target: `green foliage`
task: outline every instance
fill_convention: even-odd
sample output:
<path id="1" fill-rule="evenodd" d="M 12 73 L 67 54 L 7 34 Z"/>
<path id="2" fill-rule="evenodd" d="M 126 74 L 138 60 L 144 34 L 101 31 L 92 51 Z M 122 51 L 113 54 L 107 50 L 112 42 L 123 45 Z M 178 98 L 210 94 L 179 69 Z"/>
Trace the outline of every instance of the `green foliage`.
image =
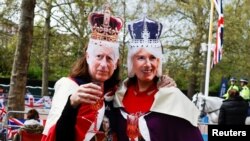
<path id="1" fill-rule="evenodd" d="M 55 31 L 52 30 L 51 39 L 50 38 L 51 41 L 49 53 L 49 80 L 56 80 L 63 76 L 67 76 L 69 71 L 72 64 L 77 58 L 78 44 L 77 39 L 70 35 L 64 34 L 60 34 Z M 34 37 L 32 51 L 30 59 L 30 68 L 28 75 L 30 79 L 42 79 L 42 62 L 43 56 L 42 52 L 43 46 L 43 30 L 40 28 L 35 28 L 34 33 Z"/>
<path id="2" fill-rule="evenodd" d="M 164 25 L 164 29 L 161 38 L 164 50 L 171 46 L 176 47 L 176 50 L 182 50 L 177 47 L 186 46 L 185 55 L 182 54 L 173 58 L 169 59 L 163 67 L 164 74 L 169 74 L 176 82 L 179 88 L 183 90 L 189 89 L 190 80 L 195 79 L 193 87 L 194 91 L 199 91 L 203 78 L 202 73 L 204 68 L 203 63 L 203 57 L 200 52 L 200 44 L 208 41 L 209 17 L 210 1 L 196 0 L 173 0 L 153 1 L 147 0 L 149 7 L 148 12 L 148 16 L 154 19 L 159 19 Z M 62 4 L 58 1 L 53 2 L 54 6 L 59 5 L 52 13 L 53 25 L 51 28 L 50 40 L 51 42 L 49 52 L 49 80 L 56 80 L 63 76 L 67 76 L 72 64 L 76 60 L 87 45 L 90 31 L 87 20 L 88 14 L 93 11 L 100 10 L 102 5 L 105 1 L 101 0 L 88 1 L 75 0 L 75 7 L 70 7 L 69 3 Z M 250 47 L 250 25 L 249 23 L 250 19 L 249 0 L 232 0 L 224 3 L 224 17 L 225 21 L 224 28 L 224 44 L 222 61 L 213 68 L 210 73 L 210 91 L 215 92 L 219 91 L 221 78 L 226 77 L 234 76 L 239 78 L 243 76 L 250 79 L 250 65 L 249 61 Z M 42 62 L 43 56 L 42 52 L 44 43 L 44 20 L 42 16 L 40 20 L 36 22 L 34 29 L 33 48 L 32 46 L 28 75 L 29 79 L 42 79 Z M 141 1 L 137 0 L 132 2 L 111 0 L 112 10 L 114 14 L 124 18 L 125 24 L 130 21 L 140 17 L 142 12 Z M 16 43 L 16 38 L 11 39 L 8 43 L 8 48 L 0 48 L 0 76 L 9 77 L 11 71 Z M 121 79 L 127 78 L 126 59 L 128 35 L 126 24 L 122 32 L 124 37 L 120 37 L 121 48 L 120 49 L 121 72 Z M 213 44 L 215 41 L 215 35 L 218 16 L 215 9 L 213 27 Z M 16 12 L 6 7 L 11 14 Z M 8 3 L 13 7 L 18 6 L 14 3 Z M 0 15 L 3 15 L 3 11 L 1 9 Z M 4 12 L 4 17 L 9 14 Z M 71 2 L 73 1 L 67 0 L 64 2 Z M 170 57 L 175 55 L 169 54 Z M 129 3 L 131 5 L 124 5 Z"/>
<path id="3" fill-rule="evenodd" d="M 224 29 L 224 38 L 223 57 L 222 61 L 211 70 L 211 80 L 213 81 L 217 79 L 213 76 L 216 76 L 220 78 L 224 77 L 228 78 L 231 76 L 238 77 L 236 78 L 245 77 L 250 78 L 250 71 L 249 56 L 250 50 L 249 45 L 250 37 L 250 33 L 248 29 L 250 28 L 249 19 L 250 15 L 248 2 L 247 0 L 241 1 L 233 0 L 231 4 L 226 5 L 224 9 L 224 16 L 225 20 Z M 221 81 L 219 80 L 215 81 L 217 82 L 210 84 L 213 85 L 217 84 Z"/>
<path id="4" fill-rule="evenodd" d="M 28 78 L 31 79 L 37 79 L 37 80 L 41 79 L 42 71 L 42 70 L 39 66 L 31 65 L 33 66 L 29 67 L 28 74 Z"/>
<path id="5" fill-rule="evenodd" d="M 186 90 L 187 86 L 188 75 L 186 75 L 187 70 L 188 69 L 184 67 L 182 63 L 184 63 L 181 60 L 177 61 L 179 60 L 174 61 L 171 59 L 170 59 L 167 61 L 168 62 L 163 64 L 163 74 L 167 74 L 175 80 L 177 85 L 179 86 L 177 87 L 183 90 Z"/>
<path id="6" fill-rule="evenodd" d="M 0 61 L 1 59 L 0 64 L 0 77 L 10 77 L 11 73 L 11 72 L 13 61 L 16 43 L 17 42 L 16 40 L 16 36 L 7 36 L 7 39 L 3 39 L 8 41 L 5 47 L 4 46 L 0 46 L 1 50 L 0 48 Z M 4 37 L 3 35 L 2 37 Z"/>

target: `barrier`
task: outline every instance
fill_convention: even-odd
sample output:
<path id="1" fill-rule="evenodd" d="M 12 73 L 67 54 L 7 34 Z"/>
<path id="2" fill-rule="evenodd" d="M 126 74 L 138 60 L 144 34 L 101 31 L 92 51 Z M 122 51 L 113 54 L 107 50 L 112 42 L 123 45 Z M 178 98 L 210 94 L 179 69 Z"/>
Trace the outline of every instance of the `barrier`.
<path id="1" fill-rule="evenodd" d="M 204 117 L 200 119 L 198 127 L 199 128 L 203 138 L 203 141 L 208 141 L 208 126 L 209 122 L 208 124 L 209 121 L 208 116 L 204 116 Z"/>
<path id="2" fill-rule="evenodd" d="M 201 124 L 198 125 L 198 129 L 199 128 L 202 135 L 203 141 L 208 141 L 208 124 L 199 123 Z"/>

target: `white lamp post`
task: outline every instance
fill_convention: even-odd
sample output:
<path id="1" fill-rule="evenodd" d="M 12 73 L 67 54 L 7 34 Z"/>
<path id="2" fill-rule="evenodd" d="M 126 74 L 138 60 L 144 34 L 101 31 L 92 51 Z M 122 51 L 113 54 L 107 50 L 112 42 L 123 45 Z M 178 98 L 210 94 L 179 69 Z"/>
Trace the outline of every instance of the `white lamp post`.
<path id="1" fill-rule="evenodd" d="M 211 43 L 205 44 L 207 43 L 201 43 L 202 51 L 204 48 L 204 51 L 207 47 L 207 54 L 206 65 L 206 69 L 205 82 L 205 86 L 204 95 L 207 96 L 208 96 L 209 90 L 209 81 L 210 75 L 211 59 L 211 51 L 214 47 L 215 45 Z"/>

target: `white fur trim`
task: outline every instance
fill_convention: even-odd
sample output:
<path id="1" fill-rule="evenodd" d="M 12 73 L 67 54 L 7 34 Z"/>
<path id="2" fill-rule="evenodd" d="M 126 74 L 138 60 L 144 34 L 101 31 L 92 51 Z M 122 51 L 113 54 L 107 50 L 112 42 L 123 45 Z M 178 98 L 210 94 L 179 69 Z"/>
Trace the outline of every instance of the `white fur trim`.
<path id="1" fill-rule="evenodd" d="M 155 99 L 151 107 L 150 111 L 155 112 L 166 114 L 182 118 L 190 122 L 192 125 L 197 127 L 198 123 L 198 117 L 199 119 L 200 112 L 191 100 L 187 98 L 188 97 L 177 88 L 176 87 L 172 87 L 166 88 L 164 86 L 164 88 L 160 88 L 158 92 L 155 95 Z M 120 86 L 116 92 L 114 100 L 114 106 L 117 107 L 124 107 L 122 103 L 125 94 L 127 89 L 126 84 L 128 80 L 127 78 L 126 80 L 124 80 L 122 85 Z"/>
<path id="2" fill-rule="evenodd" d="M 192 125 L 197 127 L 198 125 L 198 120 L 200 113 L 200 112 L 191 100 L 181 92 L 178 88 L 174 87 L 170 87 L 168 88 L 160 88 L 158 92 L 155 95 L 155 99 L 151 107 L 150 111 L 155 111 L 161 113 L 163 113 L 178 117 L 182 118 L 190 122 Z"/>
<path id="3" fill-rule="evenodd" d="M 160 48 L 161 50 L 161 43 L 159 39 L 133 39 L 131 40 L 133 41 L 129 42 L 130 48 L 136 48 L 140 47 L 147 48 L 156 48 L 154 49 Z"/>
<path id="4" fill-rule="evenodd" d="M 139 129 L 142 136 L 145 141 L 150 141 L 150 137 L 149 130 L 147 126 L 146 121 L 144 117 L 150 113 L 148 113 L 140 117 L 139 118 Z"/>
<path id="5" fill-rule="evenodd" d="M 55 92 L 52 101 L 52 106 L 50 110 L 47 118 L 45 127 L 43 133 L 43 134 L 47 135 L 49 130 L 57 121 L 61 115 L 64 108 L 67 102 L 68 98 L 71 94 L 75 93 L 78 87 L 79 87 L 77 83 L 76 83 L 72 80 L 66 77 L 64 77 L 60 79 L 56 82 L 54 89 L 55 87 Z"/>
<path id="6" fill-rule="evenodd" d="M 38 120 L 32 119 L 28 119 L 30 120 L 26 120 L 24 123 L 24 125 L 41 125 L 40 122 L 36 121 Z"/>

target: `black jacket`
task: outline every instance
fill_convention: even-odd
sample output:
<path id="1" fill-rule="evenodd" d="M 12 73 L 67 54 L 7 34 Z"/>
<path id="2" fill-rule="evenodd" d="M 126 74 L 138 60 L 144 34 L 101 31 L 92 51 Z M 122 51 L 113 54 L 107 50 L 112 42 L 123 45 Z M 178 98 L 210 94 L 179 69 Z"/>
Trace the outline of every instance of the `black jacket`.
<path id="1" fill-rule="evenodd" d="M 240 96 L 234 96 L 236 97 L 231 97 L 228 99 L 223 101 L 223 103 L 220 109 L 219 117 L 218 122 L 218 124 L 225 125 L 243 125 L 245 124 L 245 120 L 247 116 L 248 107 L 248 103 Z"/>

